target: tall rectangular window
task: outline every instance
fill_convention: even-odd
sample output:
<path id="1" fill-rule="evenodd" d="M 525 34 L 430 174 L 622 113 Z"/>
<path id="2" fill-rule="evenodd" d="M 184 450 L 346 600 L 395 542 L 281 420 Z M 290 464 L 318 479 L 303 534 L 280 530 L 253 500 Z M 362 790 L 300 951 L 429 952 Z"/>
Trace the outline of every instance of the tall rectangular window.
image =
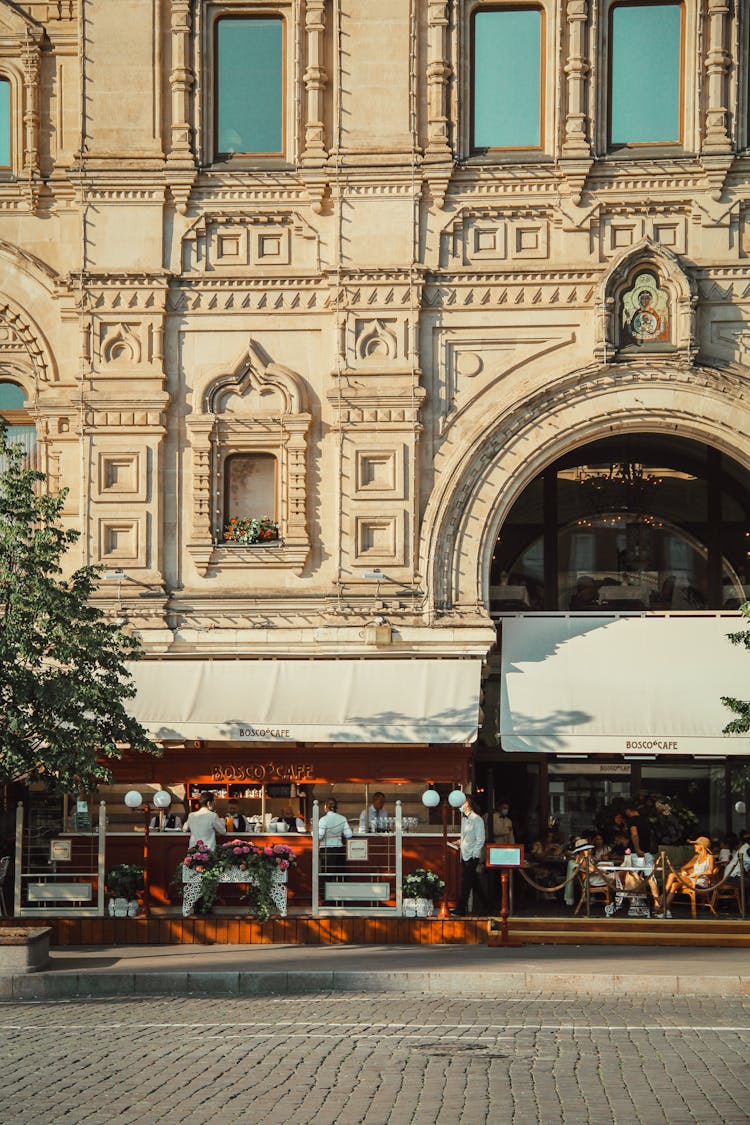
<path id="1" fill-rule="evenodd" d="M 11 162 L 11 139 L 10 92 L 10 82 L 6 79 L 0 79 L 0 168 L 10 168 Z"/>
<path id="2" fill-rule="evenodd" d="M 227 18 L 217 21 L 215 54 L 216 72 L 215 96 L 216 100 L 216 155 L 243 154 L 280 155 L 283 150 L 283 49 L 284 28 L 282 18 Z"/>
<path id="3" fill-rule="evenodd" d="M 537 148 L 541 147 L 542 117 L 542 44 L 543 14 L 537 7 L 480 10 L 475 13 L 473 23 L 473 111 L 472 144 L 473 149 L 508 148 Z"/>
<path id="4" fill-rule="evenodd" d="M 634 4 L 624 3 L 612 8 L 610 31 L 610 145 L 677 143 L 681 142 L 682 86 L 682 5 L 677 3 Z"/>

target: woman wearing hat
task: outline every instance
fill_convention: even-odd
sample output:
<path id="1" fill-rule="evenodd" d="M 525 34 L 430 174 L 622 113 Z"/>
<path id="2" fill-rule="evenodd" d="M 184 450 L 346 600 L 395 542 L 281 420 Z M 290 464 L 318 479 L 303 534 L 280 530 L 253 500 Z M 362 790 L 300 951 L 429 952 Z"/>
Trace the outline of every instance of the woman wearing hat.
<path id="1" fill-rule="evenodd" d="M 668 876 L 665 885 L 666 901 L 666 917 L 671 918 L 670 906 L 675 895 L 686 887 L 693 889 L 708 886 L 716 866 L 716 860 L 710 850 L 711 846 L 709 838 L 705 836 L 701 836 L 688 842 L 694 845 L 695 855 L 685 864 L 681 867 L 678 873 L 671 872 Z"/>

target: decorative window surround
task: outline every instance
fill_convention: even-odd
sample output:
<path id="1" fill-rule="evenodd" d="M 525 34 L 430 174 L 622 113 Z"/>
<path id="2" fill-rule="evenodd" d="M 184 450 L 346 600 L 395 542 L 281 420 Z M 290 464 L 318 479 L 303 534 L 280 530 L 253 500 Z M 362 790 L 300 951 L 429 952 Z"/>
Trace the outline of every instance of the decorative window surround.
<path id="1" fill-rule="evenodd" d="M 204 413 L 186 421 L 193 453 L 193 498 L 191 539 L 186 548 L 202 576 L 210 569 L 289 568 L 301 572 L 310 550 L 306 508 L 307 500 L 307 434 L 311 420 L 302 379 L 289 369 L 270 363 L 259 347 L 251 341 L 247 355 L 234 373 L 209 380 L 202 393 L 197 389 L 196 399 L 202 402 Z M 223 542 L 223 470 L 226 459 L 236 453 L 268 453 L 276 459 L 279 484 L 278 508 L 279 542 L 271 544 L 243 545 Z M 265 399 L 273 403 L 266 414 L 259 405 Z M 235 412 L 225 409 L 230 398 Z"/>
<path id="2" fill-rule="evenodd" d="M 0 184 L 5 180 L 4 196 L 11 189 L 33 209 L 36 205 L 40 183 L 40 75 L 42 44 L 45 30 L 28 16 L 3 4 L 0 12 L 0 76 L 9 82 L 10 106 L 10 167 L 0 170 Z"/>

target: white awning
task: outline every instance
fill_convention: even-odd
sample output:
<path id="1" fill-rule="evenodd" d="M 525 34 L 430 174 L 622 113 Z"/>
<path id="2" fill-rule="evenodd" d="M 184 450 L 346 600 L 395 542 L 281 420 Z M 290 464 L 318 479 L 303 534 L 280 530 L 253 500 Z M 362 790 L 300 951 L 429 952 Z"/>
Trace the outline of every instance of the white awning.
<path id="1" fill-rule="evenodd" d="M 568 754 L 691 755 L 750 755 L 750 737 L 722 735 L 722 729 L 734 716 L 721 702 L 722 695 L 750 700 L 750 652 L 729 642 L 726 635 L 744 627 L 740 615 L 671 617 L 598 615 L 526 616 L 502 620 L 501 744 L 504 750 Z"/>
<path id="2" fill-rule="evenodd" d="M 155 738 L 163 740 L 228 740 L 249 742 L 450 743 L 466 744 L 477 739 L 481 661 L 474 659 L 413 659 L 205 660 L 143 660 L 129 665 L 138 693 L 127 707 Z"/>

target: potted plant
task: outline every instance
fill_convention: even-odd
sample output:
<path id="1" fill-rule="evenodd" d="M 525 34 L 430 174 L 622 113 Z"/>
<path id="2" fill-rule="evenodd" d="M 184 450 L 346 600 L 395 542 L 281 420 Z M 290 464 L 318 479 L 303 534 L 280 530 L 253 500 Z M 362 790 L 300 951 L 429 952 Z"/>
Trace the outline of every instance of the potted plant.
<path id="1" fill-rule="evenodd" d="M 279 528 L 278 523 L 269 517 L 258 518 L 250 517 L 239 518 L 234 516 L 224 528 L 223 536 L 224 542 L 245 545 L 252 545 L 279 541 Z"/>
<path id="2" fill-rule="evenodd" d="M 141 908 L 136 896 L 144 890 L 144 867 L 133 864 L 119 864 L 110 869 L 106 876 L 105 883 L 109 898 L 109 915 L 117 917 L 135 917 Z"/>
<path id="3" fill-rule="evenodd" d="M 402 882 L 403 910 L 405 916 L 428 917 L 434 915 L 434 899 L 443 891 L 445 884 L 436 873 L 428 869 L 419 868 L 404 877 Z"/>

